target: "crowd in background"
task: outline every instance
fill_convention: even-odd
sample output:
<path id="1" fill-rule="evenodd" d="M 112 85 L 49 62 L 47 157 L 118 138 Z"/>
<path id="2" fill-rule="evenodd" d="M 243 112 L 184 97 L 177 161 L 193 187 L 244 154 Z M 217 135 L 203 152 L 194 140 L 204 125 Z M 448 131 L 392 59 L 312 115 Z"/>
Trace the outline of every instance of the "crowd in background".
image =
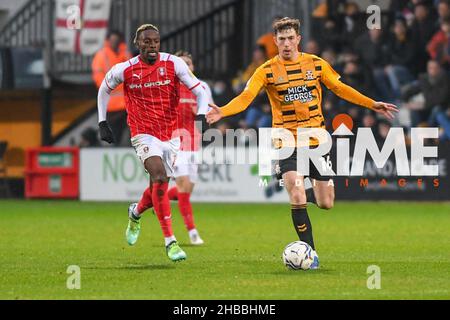
<path id="1" fill-rule="evenodd" d="M 395 103 L 401 111 L 393 122 L 378 118 L 373 111 L 352 104 L 339 98 L 324 87 L 322 107 L 327 129 L 331 130 L 331 123 L 334 116 L 340 113 L 347 113 L 353 118 L 354 128 L 363 127 L 371 127 L 378 138 L 385 138 L 391 126 L 404 127 L 407 135 L 411 127 L 424 126 L 440 127 L 440 140 L 450 140 L 450 0 L 407 0 L 391 1 L 389 10 L 382 12 L 381 28 L 369 28 L 367 24 L 368 14 L 360 8 L 356 1 L 340 0 L 324 0 L 313 12 L 312 33 L 308 41 L 302 41 L 300 51 L 317 55 L 326 60 L 341 76 L 342 81 L 375 100 Z M 250 64 L 244 70 L 240 70 L 231 81 L 220 79 L 204 79 L 210 83 L 214 101 L 219 106 L 223 106 L 242 91 L 255 70 L 267 60 L 278 54 L 271 31 L 257 39 Z M 225 129 L 271 127 L 272 122 L 270 104 L 263 89 L 245 112 L 220 121 L 214 126 L 225 133 Z M 120 32 L 110 31 L 103 49 L 96 54 L 93 64 L 93 78 L 98 86 L 109 68 L 116 63 L 126 60 L 130 57 Z M 108 116 L 116 136 L 117 145 L 123 146 L 130 145 L 125 123 L 126 114 L 122 91 L 116 90 L 108 108 Z M 88 128 L 83 134 L 82 142 L 83 146 L 95 146 L 99 143 L 92 132 L 93 128 Z"/>
<path id="2" fill-rule="evenodd" d="M 334 12 L 328 9 L 325 1 L 314 10 L 313 17 L 312 36 L 306 43 L 302 42 L 301 51 L 320 56 L 330 63 L 341 76 L 342 81 L 376 100 L 394 103 L 399 107 L 400 113 L 393 123 L 380 119 L 370 110 L 352 105 L 325 89 L 322 107 L 329 130 L 334 116 L 339 113 L 346 113 L 352 116 L 356 127 L 371 127 L 376 135 L 384 139 L 391 126 L 402 126 L 408 134 L 410 127 L 425 126 L 439 127 L 441 140 L 450 140 L 450 0 L 425 1 L 421 0 L 403 1 L 392 1 L 388 11 L 382 13 L 381 29 L 369 29 L 366 22 L 368 15 L 358 7 L 357 2 L 338 0 L 334 2 Z M 242 91 L 247 81 L 258 66 L 274 55 L 270 34 L 265 34 L 259 39 L 253 54 L 252 61 L 246 70 L 241 71 L 230 84 L 221 80 L 212 82 L 212 89 L 215 101 L 220 107 Z M 271 126 L 271 115 L 269 101 L 263 91 L 244 113 L 230 118 L 223 119 L 217 126 L 221 131 L 230 128 L 254 128 Z"/>

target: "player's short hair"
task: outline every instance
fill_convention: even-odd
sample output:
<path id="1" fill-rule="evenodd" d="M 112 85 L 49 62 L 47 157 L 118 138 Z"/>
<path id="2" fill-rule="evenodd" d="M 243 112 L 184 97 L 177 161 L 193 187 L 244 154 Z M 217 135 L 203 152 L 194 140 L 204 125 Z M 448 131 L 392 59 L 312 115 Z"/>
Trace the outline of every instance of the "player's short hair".
<path id="1" fill-rule="evenodd" d="M 274 22 L 272 26 L 273 28 L 273 32 L 275 35 L 279 32 L 284 31 L 282 30 L 294 29 L 297 35 L 299 35 L 300 31 L 300 21 L 297 19 L 286 17 L 285 17 L 275 21 Z"/>
<path id="2" fill-rule="evenodd" d="M 136 46 L 137 45 L 138 39 L 141 33 L 142 32 L 146 30 L 153 30 L 159 33 L 159 30 L 155 25 L 151 24 L 142 24 L 136 31 L 135 36 L 133 42 Z"/>
<path id="3" fill-rule="evenodd" d="M 192 60 L 192 54 L 190 52 L 183 50 L 178 50 L 175 54 L 175 56 L 182 57 L 186 57 Z"/>

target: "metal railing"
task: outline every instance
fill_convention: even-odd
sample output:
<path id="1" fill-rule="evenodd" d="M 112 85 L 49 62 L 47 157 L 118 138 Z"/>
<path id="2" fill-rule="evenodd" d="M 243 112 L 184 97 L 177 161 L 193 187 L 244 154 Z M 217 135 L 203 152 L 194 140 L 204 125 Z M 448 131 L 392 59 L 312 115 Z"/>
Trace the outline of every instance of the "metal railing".
<path id="1" fill-rule="evenodd" d="M 242 46 L 245 30 L 242 19 L 239 17 L 246 2 L 237 0 L 221 6 L 190 23 L 162 37 L 162 50 L 169 52 L 175 52 L 181 49 L 189 51 L 194 57 L 196 68 L 196 72 L 199 76 L 208 78 L 208 76 L 215 75 L 221 77 L 231 77 L 241 65 L 243 61 L 242 57 L 246 54 L 243 50 Z"/>
<path id="2" fill-rule="evenodd" d="M 48 32 L 48 27 L 49 21 L 53 21 L 53 17 L 51 9 L 52 2 L 48 0 L 31 0 L 16 13 L 0 31 L 0 46 L 7 47 L 43 47 L 49 37 Z"/>
<path id="3" fill-rule="evenodd" d="M 153 23 L 160 28 L 162 39 L 162 50 L 171 52 L 175 49 L 183 48 L 187 49 L 197 56 L 198 65 L 197 70 L 203 74 L 211 72 L 215 66 L 219 66 L 218 72 L 222 73 L 229 69 L 229 60 L 231 51 L 228 47 L 231 41 L 231 37 L 236 36 L 235 21 L 236 9 L 240 2 L 246 1 L 226 0 L 113 0 L 109 24 L 109 29 L 122 31 L 128 44 L 130 45 L 136 29 L 142 23 Z M 53 42 L 55 0 L 30 0 L 4 27 L 0 32 L 0 47 L 45 47 Z M 60 78 L 65 75 L 76 74 L 90 74 L 92 57 L 75 54 L 52 51 L 51 75 L 55 78 Z M 213 62 L 217 57 L 219 62 Z"/>

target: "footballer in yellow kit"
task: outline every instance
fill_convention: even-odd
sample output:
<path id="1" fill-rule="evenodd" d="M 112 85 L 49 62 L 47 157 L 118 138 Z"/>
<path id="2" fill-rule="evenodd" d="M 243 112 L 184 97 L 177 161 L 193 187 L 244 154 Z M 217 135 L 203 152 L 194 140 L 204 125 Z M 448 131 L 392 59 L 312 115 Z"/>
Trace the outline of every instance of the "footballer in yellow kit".
<path id="1" fill-rule="evenodd" d="M 216 122 L 222 118 L 242 112 L 247 108 L 263 87 L 266 91 L 272 108 L 272 127 L 277 128 L 284 128 L 290 130 L 295 137 L 297 134 L 297 128 L 325 128 L 325 124 L 322 109 L 322 94 L 321 83 L 341 98 L 353 103 L 370 109 L 389 119 L 394 119 L 394 113 L 398 111 L 396 106 L 388 103 L 377 102 L 340 81 L 340 76 L 326 61 L 317 56 L 298 51 L 301 38 L 299 33 L 300 25 L 299 20 L 285 17 L 273 23 L 274 38 L 279 54 L 266 62 L 258 68 L 248 82 L 242 93 L 222 108 L 212 104 L 211 109 L 206 116 L 207 122 L 211 124 Z M 315 250 L 311 224 L 307 211 L 307 200 L 304 183 L 298 183 L 299 177 L 303 182 L 304 176 L 298 176 L 296 171 L 297 157 L 297 150 L 290 157 L 279 161 L 282 177 L 290 199 L 293 223 L 300 240 L 307 243 Z M 321 176 L 315 167 L 310 165 L 309 177 L 313 180 L 313 190 L 318 207 L 329 210 L 334 204 L 334 186 L 328 183 L 329 177 Z M 316 260 L 311 268 L 316 269 L 319 264 L 316 254 Z"/>

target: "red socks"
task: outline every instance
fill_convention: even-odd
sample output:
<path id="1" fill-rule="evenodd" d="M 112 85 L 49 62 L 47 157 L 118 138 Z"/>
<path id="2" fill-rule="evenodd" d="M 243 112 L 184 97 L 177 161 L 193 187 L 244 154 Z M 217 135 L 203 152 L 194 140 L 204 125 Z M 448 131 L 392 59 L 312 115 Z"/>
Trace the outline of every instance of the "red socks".
<path id="1" fill-rule="evenodd" d="M 172 200 L 178 200 L 178 190 L 176 186 L 175 186 L 170 189 L 169 188 L 168 195 L 169 199 Z"/>
<path id="2" fill-rule="evenodd" d="M 147 188 L 144 192 L 137 206 L 137 213 L 141 214 L 146 210 L 153 207 L 160 223 L 164 236 L 167 237 L 173 236 L 173 233 L 171 223 L 171 215 L 169 199 L 179 201 L 178 205 L 186 226 L 187 230 L 191 230 L 195 228 L 192 210 L 192 206 L 190 202 L 190 193 L 179 193 L 176 186 L 168 190 L 168 182 L 163 183 L 153 183 L 152 188 Z"/>
<path id="3" fill-rule="evenodd" d="M 146 210 L 152 207 L 153 207 L 152 194 L 152 189 L 148 188 L 147 188 L 143 193 L 141 198 L 138 204 L 136 209 L 138 214 L 140 215 L 141 214 Z"/>
<path id="4" fill-rule="evenodd" d="M 178 193 L 179 208 L 184 220 L 185 225 L 187 229 L 187 230 L 191 230 L 195 228 L 193 217 L 192 208 L 192 206 L 190 202 L 190 193 L 180 193 L 182 192 Z"/>
<path id="5" fill-rule="evenodd" d="M 170 205 L 168 195 L 168 182 L 158 183 L 154 182 L 152 186 L 152 198 L 153 206 L 161 226 L 161 228 L 165 237 L 169 237 L 173 236 L 173 232 L 171 222 L 171 216 Z"/>

